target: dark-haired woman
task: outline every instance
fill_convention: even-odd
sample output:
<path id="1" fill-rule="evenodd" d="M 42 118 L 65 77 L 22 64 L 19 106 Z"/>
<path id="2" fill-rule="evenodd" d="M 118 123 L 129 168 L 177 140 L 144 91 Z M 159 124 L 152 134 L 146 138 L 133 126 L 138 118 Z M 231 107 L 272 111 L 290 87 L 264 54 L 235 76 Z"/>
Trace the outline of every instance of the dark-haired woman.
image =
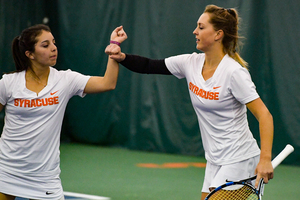
<path id="1" fill-rule="evenodd" d="M 272 116 L 256 91 L 254 84 L 247 69 L 247 64 L 240 56 L 236 50 L 238 50 L 238 12 L 234 9 L 226 9 L 213 5 L 208 5 L 200 17 L 197 22 L 197 26 L 193 33 L 196 37 L 197 49 L 204 53 L 197 53 L 180 55 L 171 57 L 161 60 L 154 60 L 135 55 L 125 54 L 121 52 L 110 56 L 132 71 L 140 73 L 173 75 L 179 78 L 186 78 L 192 103 L 198 118 L 207 164 L 202 191 L 202 200 L 214 188 L 226 182 L 226 179 L 233 180 L 238 180 L 242 177 L 246 178 L 257 173 L 256 187 L 261 177 L 267 183 L 273 176 L 273 169 L 271 163 L 271 155 L 273 139 L 273 121 Z M 260 149 L 249 128 L 247 118 L 247 108 L 252 112 L 259 122 L 261 144 Z"/>
<path id="2" fill-rule="evenodd" d="M 21 34 L 13 40 L 12 50 L 16 68 L 16 72 L 4 75 L 0 82 L 0 111 L 5 107 L 5 123 L 0 140 L 0 200 L 11 200 L 20 197 L 31 199 L 64 199 L 60 176 L 60 161 L 59 154 L 60 134 L 64 113 L 68 102 L 71 97 L 77 95 L 83 97 L 88 93 L 98 93 L 113 90 L 116 86 L 119 68 L 118 63 L 112 59 L 108 58 L 107 68 L 104 76 L 88 76 L 69 70 L 63 71 L 59 71 L 52 67 L 56 64 L 58 53 L 54 38 L 48 26 L 44 25 L 35 25 L 24 30 Z M 112 43 L 122 43 L 127 37 L 121 26 L 112 31 L 111 38 Z M 110 52 L 120 51 L 119 46 L 115 44 L 111 44 L 107 48 Z"/>

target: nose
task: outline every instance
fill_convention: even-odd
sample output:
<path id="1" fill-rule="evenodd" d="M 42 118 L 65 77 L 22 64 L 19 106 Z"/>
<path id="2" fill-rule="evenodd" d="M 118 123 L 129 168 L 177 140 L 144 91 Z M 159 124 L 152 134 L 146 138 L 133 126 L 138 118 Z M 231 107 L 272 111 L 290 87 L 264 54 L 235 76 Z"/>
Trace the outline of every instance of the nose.
<path id="1" fill-rule="evenodd" d="M 54 44 L 53 44 L 51 49 L 53 50 L 51 51 L 56 51 L 57 50 L 57 46 Z"/>
<path id="2" fill-rule="evenodd" d="M 197 28 L 195 28 L 193 32 L 194 35 L 197 35 L 197 31 L 196 33 Z"/>

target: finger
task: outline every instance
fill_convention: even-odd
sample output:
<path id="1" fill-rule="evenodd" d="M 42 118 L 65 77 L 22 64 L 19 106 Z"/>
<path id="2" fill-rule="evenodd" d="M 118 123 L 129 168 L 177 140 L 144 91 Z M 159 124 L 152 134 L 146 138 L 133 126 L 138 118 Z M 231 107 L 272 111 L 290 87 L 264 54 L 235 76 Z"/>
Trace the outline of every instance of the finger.
<path id="1" fill-rule="evenodd" d="M 114 44 L 110 44 L 112 45 L 107 46 L 105 50 L 105 53 L 109 55 L 113 54 L 117 54 L 121 52 L 121 49 L 118 45 Z"/>
<path id="2" fill-rule="evenodd" d="M 259 180 L 260 180 L 257 176 L 255 183 L 255 188 L 257 188 L 259 184 Z"/>
<path id="3" fill-rule="evenodd" d="M 264 182 L 266 185 L 269 181 L 268 177 L 264 177 Z"/>
<path id="4" fill-rule="evenodd" d="M 123 26 L 120 26 L 116 28 L 115 31 L 117 34 L 118 36 L 119 32 L 123 29 Z"/>

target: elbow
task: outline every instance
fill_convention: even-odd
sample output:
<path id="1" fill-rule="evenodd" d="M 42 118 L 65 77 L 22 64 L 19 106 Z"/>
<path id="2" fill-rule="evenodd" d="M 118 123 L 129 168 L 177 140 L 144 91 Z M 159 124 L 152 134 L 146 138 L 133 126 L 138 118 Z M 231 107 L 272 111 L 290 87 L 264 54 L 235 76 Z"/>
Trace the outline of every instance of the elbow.
<path id="1" fill-rule="evenodd" d="M 106 87 L 106 91 L 108 91 L 115 90 L 116 86 L 116 83 L 112 84 L 110 84 L 110 85 Z"/>
<path id="2" fill-rule="evenodd" d="M 116 86 L 117 85 L 112 85 L 114 86 L 111 86 L 109 90 L 115 90 Z"/>
<path id="3" fill-rule="evenodd" d="M 273 117 L 271 113 L 269 112 L 266 114 L 269 120 L 273 123 Z"/>

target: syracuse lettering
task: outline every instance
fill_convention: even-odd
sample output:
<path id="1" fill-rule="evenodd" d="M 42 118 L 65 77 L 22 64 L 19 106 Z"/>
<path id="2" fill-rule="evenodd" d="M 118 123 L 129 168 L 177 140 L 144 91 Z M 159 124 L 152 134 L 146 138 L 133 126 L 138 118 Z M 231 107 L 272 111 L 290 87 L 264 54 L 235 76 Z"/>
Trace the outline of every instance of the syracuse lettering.
<path id="1" fill-rule="evenodd" d="M 18 107 L 35 107 L 48 106 L 52 105 L 59 104 L 58 97 L 59 96 L 54 96 L 56 97 L 52 97 L 40 99 L 34 99 L 30 100 L 26 99 L 15 99 L 14 101 L 14 105 Z"/>
<path id="2" fill-rule="evenodd" d="M 203 98 L 211 100 L 219 100 L 219 92 L 214 92 L 206 91 L 202 89 L 201 89 L 192 83 L 190 81 L 189 85 L 189 89 L 194 93 L 200 97 Z"/>

